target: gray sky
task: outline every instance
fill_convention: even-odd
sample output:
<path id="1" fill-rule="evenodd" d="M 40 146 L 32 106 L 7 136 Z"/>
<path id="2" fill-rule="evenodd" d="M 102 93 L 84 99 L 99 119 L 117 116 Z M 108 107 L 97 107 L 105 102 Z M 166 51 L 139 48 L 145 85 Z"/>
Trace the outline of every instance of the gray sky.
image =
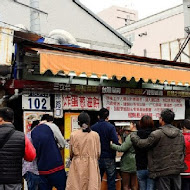
<path id="1" fill-rule="evenodd" d="M 82 3 L 91 10 L 96 13 L 100 12 L 100 11 L 113 5 L 124 6 L 137 10 L 139 14 L 139 19 L 140 19 L 162 11 L 175 6 L 178 5 L 182 4 L 183 0 L 80 0 L 81 4 Z"/>

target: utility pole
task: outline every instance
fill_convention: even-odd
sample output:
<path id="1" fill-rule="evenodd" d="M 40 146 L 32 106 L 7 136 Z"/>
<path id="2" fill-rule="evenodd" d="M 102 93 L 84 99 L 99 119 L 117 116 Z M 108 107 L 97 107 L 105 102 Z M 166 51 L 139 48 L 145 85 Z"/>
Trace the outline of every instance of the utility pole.
<path id="1" fill-rule="evenodd" d="M 40 15 L 39 11 L 36 10 L 39 9 L 39 0 L 30 0 L 30 6 L 34 8 L 35 9 L 30 9 L 30 30 L 35 33 L 40 34 Z"/>

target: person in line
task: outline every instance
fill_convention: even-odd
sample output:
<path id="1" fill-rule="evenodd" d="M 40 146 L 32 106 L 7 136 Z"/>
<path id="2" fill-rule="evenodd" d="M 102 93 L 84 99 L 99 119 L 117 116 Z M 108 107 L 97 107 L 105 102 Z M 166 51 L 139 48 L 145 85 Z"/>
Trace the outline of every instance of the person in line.
<path id="1" fill-rule="evenodd" d="M 188 119 L 186 119 L 181 122 L 181 126 L 182 128 L 185 141 L 186 151 L 185 158 L 185 162 L 188 168 L 187 169 L 185 172 L 181 173 L 182 179 L 182 188 L 180 189 L 185 190 L 190 190 L 190 120 Z"/>
<path id="2" fill-rule="evenodd" d="M 29 162 L 25 160 L 23 160 L 22 172 L 22 176 L 23 176 L 27 183 L 28 190 L 38 190 L 39 188 L 39 184 L 41 181 L 38 170 L 37 163 L 36 159 L 31 162 Z M 39 124 L 39 120 L 35 120 L 33 122 L 32 121 L 31 130 Z M 32 143 L 31 135 L 31 131 L 29 131 L 26 135 L 31 142 Z"/>
<path id="3" fill-rule="evenodd" d="M 125 141 L 121 144 L 123 145 L 117 145 L 111 142 L 111 148 L 115 150 L 120 152 L 124 152 L 124 153 L 121 158 L 120 168 L 122 180 L 122 184 L 123 190 L 138 190 L 138 185 L 136 171 L 136 170 L 135 151 L 131 141 L 130 136 L 131 129 L 135 127 L 136 129 L 136 123 L 132 121 L 131 123 L 130 121 L 130 126 L 127 126 L 123 128 L 124 132 L 126 135 Z"/>
<path id="4" fill-rule="evenodd" d="M 180 173 L 187 169 L 186 165 L 184 162 L 185 148 L 185 144 L 183 135 L 179 129 L 175 127 L 171 124 L 174 120 L 175 115 L 173 111 L 169 109 L 163 109 L 160 115 L 159 122 L 161 126 L 156 130 L 151 133 L 146 139 L 141 139 L 137 134 L 133 133 L 131 135 L 131 139 L 134 145 L 140 148 L 147 148 L 152 147 L 148 153 L 148 167 L 150 179 L 151 178 L 155 179 L 157 190 L 181 190 L 181 180 Z"/>
<path id="5" fill-rule="evenodd" d="M 54 187 L 58 190 L 64 190 L 66 185 L 66 175 L 62 158 L 59 148 L 56 141 L 55 140 L 54 135 L 50 127 L 45 123 L 41 123 L 33 129 L 31 133 L 33 144 L 36 149 L 37 155 L 37 161 L 38 169 L 42 183 L 39 184 L 40 190 L 50 190 Z"/>
<path id="6" fill-rule="evenodd" d="M 14 113 L 12 109 L 7 107 L 3 107 L 5 108 L 0 108 L 0 189 L 11 190 L 21 190 L 22 188 L 22 162 L 23 158 L 28 161 L 32 161 L 34 160 L 36 156 L 36 152 L 33 146 L 29 140 L 24 134 L 25 133 L 15 130 L 13 123 L 14 117 Z"/>
<path id="7" fill-rule="evenodd" d="M 148 148 L 139 148 L 135 146 L 134 146 L 136 154 L 135 159 L 136 157 L 137 175 L 138 181 L 140 188 L 140 190 L 155 190 L 155 183 L 154 179 L 149 178 L 148 165 Z M 142 139 L 147 139 L 150 134 L 150 133 L 154 131 L 154 122 L 150 116 L 146 115 L 144 115 L 141 119 L 139 123 L 139 128 L 137 132 L 137 135 Z"/>
<path id="8" fill-rule="evenodd" d="M 108 190 L 115 190 L 116 188 L 115 180 L 116 176 L 116 164 L 115 159 L 116 155 L 116 151 L 111 149 L 110 147 L 110 143 L 111 141 L 116 144 L 120 144 L 118 143 L 118 139 L 115 127 L 110 123 L 108 121 L 109 114 L 109 110 L 105 108 L 102 108 L 99 112 L 99 121 L 91 127 L 92 130 L 98 133 L 100 137 L 101 147 L 101 153 L 99 163 L 100 172 L 101 176 L 101 181 L 105 172 L 106 172 L 107 176 L 108 188 Z"/>
<path id="9" fill-rule="evenodd" d="M 78 123 L 81 128 L 71 133 L 70 142 L 70 155 L 71 163 L 69 172 L 67 182 L 66 190 L 100 190 L 101 184 L 100 174 L 98 165 L 98 161 L 100 154 L 100 141 L 99 136 L 96 132 L 92 131 L 91 132 L 90 123 L 90 118 L 88 114 L 84 112 L 82 112 L 78 117 Z"/>
<path id="10" fill-rule="evenodd" d="M 54 123 L 53 124 L 54 119 L 52 115 L 46 114 L 44 114 L 41 119 L 40 125 L 41 124 L 43 123 L 49 126 L 53 133 L 58 146 L 61 149 L 63 149 L 67 143 L 64 138 L 58 126 Z"/>

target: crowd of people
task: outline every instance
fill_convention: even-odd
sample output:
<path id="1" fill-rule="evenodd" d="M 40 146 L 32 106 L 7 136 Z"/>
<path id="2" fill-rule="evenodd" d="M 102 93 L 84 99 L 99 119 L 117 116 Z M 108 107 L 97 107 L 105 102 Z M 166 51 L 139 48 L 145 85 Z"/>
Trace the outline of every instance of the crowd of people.
<path id="1" fill-rule="evenodd" d="M 81 129 L 72 132 L 69 141 L 71 162 L 69 172 L 67 177 L 64 168 L 62 156 L 60 151 L 67 143 L 63 137 L 61 132 L 57 125 L 53 124 L 53 117 L 47 114 L 42 115 L 41 121 L 34 121 L 31 127 L 31 131 L 25 135 L 14 128 L 13 124 L 14 114 L 12 109 L 6 107 L 0 109 L 0 190 L 20 190 L 22 187 L 22 176 L 27 182 L 28 190 L 50 190 L 54 187 L 58 190 L 101 190 L 101 181 L 105 173 L 107 177 L 107 186 L 108 190 L 116 190 L 116 151 L 123 152 L 120 163 L 120 171 L 123 190 L 190 190 L 190 120 L 187 119 L 181 122 L 181 129 L 172 125 L 175 117 L 174 112 L 169 109 L 164 109 L 160 114 L 159 123 L 159 127 L 155 127 L 154 122 L 150 116 L 146 115 L 141 118 L 140 121 L 131 121 L 129 126 L 123 127 L 123 135 L 124 139 L 122 143 L 118 143 L 118 136 L 115 126 L 109 122 L 109 110 L 103 107 L 99 112 L 99 121 L 90 127 L 90 116 L 82 111 L 78 117 L 78 124 Z"/>

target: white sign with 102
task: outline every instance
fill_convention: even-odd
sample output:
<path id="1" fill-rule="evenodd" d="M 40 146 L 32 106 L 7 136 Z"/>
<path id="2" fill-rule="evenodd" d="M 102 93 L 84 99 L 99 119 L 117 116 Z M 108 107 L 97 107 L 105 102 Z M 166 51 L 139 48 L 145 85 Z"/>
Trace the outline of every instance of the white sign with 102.
<path id="1" fill-rule="evenodd" d="M 31 92 L 33 93 L 26 93 L 22 95 L 22 109 L 27 110 L 48 110 L 52 109 L 50 107 L 50 96 L 49 94 L 41 93 L 37 93 Z"/>

